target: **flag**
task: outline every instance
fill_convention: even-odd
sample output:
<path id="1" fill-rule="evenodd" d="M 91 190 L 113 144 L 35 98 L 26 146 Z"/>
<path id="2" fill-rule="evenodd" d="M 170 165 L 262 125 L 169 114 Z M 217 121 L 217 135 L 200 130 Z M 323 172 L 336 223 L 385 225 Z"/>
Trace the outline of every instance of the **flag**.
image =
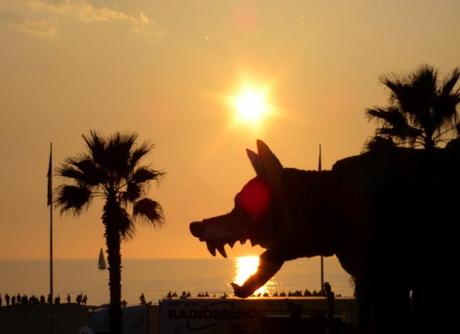
<path id="1" fill-rule="evenodd" d="M 52 203 L 53 198 L 52 191 L 52 144 L 51 142 L 50 147 L 49 164 L 48 168 L 47 177 L 47 206 L 50 206 Z"/>
<path id="2" fill-rule="evenodd" d="M 319 145 L 319 156 L 318 167 L 318 171 L 322 171 L 321 155 L 321 145 Z"/>

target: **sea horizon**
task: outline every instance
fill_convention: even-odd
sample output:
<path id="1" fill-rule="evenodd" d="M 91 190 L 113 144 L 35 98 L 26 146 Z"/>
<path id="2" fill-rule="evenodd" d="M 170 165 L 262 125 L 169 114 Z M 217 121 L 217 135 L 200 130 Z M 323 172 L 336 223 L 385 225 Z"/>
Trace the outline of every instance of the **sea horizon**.
<path id="1" fill-rule="evenodd" d="M 122 261 L 122 297 L 129 305 L 138 304 L 140 295 L 144 294 L 147 301 L 155 304 L 169 293 L 176 292 L 179 296 L 183 291 L 190 292 L 191 296 L 206 292 L 212 297 L 230 296 L 234 294 L 229 283 L 240 280 L 240 284 L 250 273 L 247 266 L 256 267 L 257 256 L 248 257 L 220 258 L 127 258 Z M 101 305 L 109 303 L 108 280 L 108 270 L 98 270 L 97 259 L 55 259 L 53 263 L 54 271 L 54 296 L 60 296 L 60 302 L 65 303 L 69 294 L 73 303 L 78 294 L 87 295 L 89 305 Z M 7 292 L 10 296 L 18 294 L 39 297 L 43 294 L 46 298 L 50 290 L 49 275 L 49 259 L 0 259 L 0 293 L 3 297 Z M 320 279 L 319 258 L 312 259 L 300 259 L 286 262 L 283 267 L 265 286 L 261 292 L 270 294 L 300 290 L 320 291 Z M 342 296 L 352 296 L 353 292 L 350 277 L 340 266 L 335 257 L 325 260 L 325 281 L 330 282 L 335 293 Z"/>

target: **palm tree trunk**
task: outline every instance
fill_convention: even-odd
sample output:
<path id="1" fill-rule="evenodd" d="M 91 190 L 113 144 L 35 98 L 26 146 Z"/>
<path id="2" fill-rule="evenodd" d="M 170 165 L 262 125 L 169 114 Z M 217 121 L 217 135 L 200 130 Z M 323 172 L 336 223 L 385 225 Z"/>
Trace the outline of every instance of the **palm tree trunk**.
<path id="1" fill-rule="evenodd" d="M 424 148 L 427 150 L 432 150 L 435 148 L 436 144 L 433 138 L 434 134 L 434 126 L 430 125 L 425 125 L 425 129 L 424 144 Z"/>
<path id="2" fill-rule="evenodd" d="M 108 257 L 109 271 L 110 308 L 109 311 L 109 332 L 112 334 L 121 334 L 122 330 L 121 288 L 121 255 L 120 246 L 121 238 L 119 228 L 117 228 L 119 219 L 118 214 L 120 208 L 114 196 L 109 196 L 105 205 L 103 219 L 105 227 L 105 233 Z"/>

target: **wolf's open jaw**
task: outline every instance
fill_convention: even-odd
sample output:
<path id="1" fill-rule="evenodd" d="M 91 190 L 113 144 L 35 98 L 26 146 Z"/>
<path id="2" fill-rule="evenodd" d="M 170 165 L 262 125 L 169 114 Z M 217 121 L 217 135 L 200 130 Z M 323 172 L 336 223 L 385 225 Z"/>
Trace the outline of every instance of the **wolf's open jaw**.
<path id="1" fill-rule="evenodd" d="M 283 167 L 276 157 L 262 141 L 257 141 L 258 153 L 248 150 L 247 153 L 251 163 L 256 172 L 257 176 L 248 182 L 235 197 L 235 206 L 232 211 L 227 214 L 206 219 L 199 222 L 190 223 L 190 230 L 193 236 L 206 243 L 208 250 L 212 256 L 216 256 L 217 252 L 227 259 L 225 246 L 229 245 L 231 249 L 238 240 L 242 244 L 249 240 L 252 246 L 260 245 L 267 250 L 260 257 L 259 265 L 255 274 L 248 278 L 242 286 L 232 283 L 233 288 L 236 296 L 245 298 L 249 296 L 268 281 L 280 268 L 284 261 L 275 250 L 279 240 L 272 240 L 273 230 L 273 222 L 270 218 L 270 211 L 274 200 L 282 198 L 282 189 Z"/>
<path id="2" fill-rule="evenodd" d="M 245 298 L 253 294 L 258 289 L 264 285 L 281 267 L 284 262 L 282 259 L 277 257 L 274 252 L 270 250 L 267 250 L 259 256 L 259 265 L 255 274 L 251 275 L 241 286 L 235 283 L 231 283 L 235 296 Z M 249 240 L 254 247 L 257 243 L 248 237 L 242 237 L 238 239 L 233 238 L 227 239 L 222 238 L 222 231 L 215 233 L 218 229 L 219 221 L 214 220 L 212 221 L 208 220 L 201 222 L 195 222 L 190 225 L 191 233 L 201 241 L 206 242 L 208 250 L 212 256 L 216 256 L 218 251 L 224 258 L 228 257 L 224 246 L 229 245 L 231 249 L 238 240 L 243 245 Z M 219 236 L 219 239 L 213 239 L 212 236 Z"/>
<path id="3" fill-rule="evenodd" d="M 216 256 L 218 251 L 224 258 L 228 258 L 225 248 L 226 245 L 230 246 L 232 249 L 238 240 L 243 246 L 249 239 L 248 237 L 232 237 L 226 238 L 224 235 L 226 229 L 219 228 L 219 223 L 213 219 L 213 222 L 209 222 L 205 221 L 201 222 L 194 222 L 190 224 L 190 229 L 191 233 L 201 241 L 206 242 L 207 248 L 209 252 L 212 256 Z M 254 246 L 257 244 L 251 240 L 251 245 Z"/>

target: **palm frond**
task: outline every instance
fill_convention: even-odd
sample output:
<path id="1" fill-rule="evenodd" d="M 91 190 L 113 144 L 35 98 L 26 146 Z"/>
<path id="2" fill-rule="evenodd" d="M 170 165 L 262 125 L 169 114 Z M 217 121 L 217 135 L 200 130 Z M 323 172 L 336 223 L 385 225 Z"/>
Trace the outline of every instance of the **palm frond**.
<path id="1" fill-rule="evenodd" d="M 130 239 L 134 237 L 135 231 L 135 225 L 134 225 L 130 215 L 128 213 L 125 208 L 120 209 L 122 214 L 121 214 L 119 218 L 119 230 L 121 235 L 123 239 Z"/>
<path id="2" fill-rule="evenodd" d="M 90 132 L 89 136 L 82 135 L 83 138 L 90 152 L 91 157 L 93 161 L 97 164 L 103 164 L 105 157 L 105 153 L 107 144 L 105 139 L 99 135 L 96 131 L 92 130 L 90 130 Z"/>
<path id="3" fill-rule="evenodd" d="M 132 181 L 138 183 L 143 183 L 149 181 L 154 180 L 158 181 L 158 178 L 165 174 L 164 173 L 160 171 L 149 168 L 145 166 L 143 166 L 136 169 L 131 178 Z"/>
<path id="4" fill-rule="evenodd" d="M 460 70 L 459 68 L 455 68 L 451 74 L 446 80 L 443 84 L 441 90 L 440 95 L 443 96 L 448 96 L 452 94 L 453 90 L 457 84 L 459 79 L 460 79 Z M 455 94 L 453 95 L 459 95 L 458 91 L 453 93 Z"/>
<path id="5" fill-rule="evenodd" d="M 408 90 L 406 85 L 398 79 L 396 79 L 394 75 L 390 76 L 385 76 L 381 79 L 381 83 L 390 91 L 390 103 L 396 103 L 394 102 L 400 103 L 400 101 L 408 101 L 409 99 L 409 90 Z"/>
<path id="6" fill-rule="evenodd" d="M 395 107 L 390 107 L 386 108 L 375 108 L 367 109 L 367 115 L 371 118 L 376 118 L 379 120 L 389 124 L 394 127 L 405 126 L 407 125 L 407 121 L 399 108 Z"/>
<path id="7" fill-rule="evenodd" d="M 104 165 L 110 172 L 116 178 L 120 178 L 127 177 L 129 174 L 131 166 L 129 164 L 130 159 L 132 150 L 135 142 L 137 138 L 136 134 L 122 134 L 118 132 L 109 138 L 105 152 L 105 156 Z"/>
<path id="8" fill-rule="evenodd" d="M 161 226 L 163 223 L 163 211 L 161 205 L 157 202 L 149 198 L 143 198 L 135 203 L 133 207 L 133 215 L 136 219 L 138 217 L 146 219 L 150 223 L 155 226 Z"/>
<path id="9" fill-rule="evenodd" d="M 68 185 L 63 185 L 58 187 L 58 193 L 57 197 L 56 202 L 61 208 L 61 213 L 67 211 L 71 211 L 75 214 L 80 214 L 82 210 L 90 204 L 92 198 L 91 195 L 91 191 L 89 187 L 82 186 Z"/>
<path id="10" fill-rule="evenodd" d="M 137 147 L 132 151 L 131 156 L 129 163 L 132 169 L 133 168 L 139 163 L 141 159 L 151 152 L 154 148 L 154 144 L 150 144 L 146 142 L 143 143 L 143 144 L 138 147 Z"/>
<path id="11" fill-rule="evenodd" d="M 126 191 L 122 192 L 122 198 L 123 202 L 126 202 L 131 203 L 138 199 L 141 195 L 142 194 L 142 190 L 141 185 L 135 182 L 130 182 L 132 183 L 128 183 L 126 187 Z"/>
<path id="12" fill-rule="evenodd" d="M 85 176 L 81 171 L 70 165 L 63 165 L 57 169 L 57 175 L 74 180 L 78 183 L 82 182 L 85 180 Z"/>
<path id="13" fill-rule="evenodd" d="M 377 129 L 376 131 L 378 135 L 382 135 L 399 138 L 405 140 L 419 136 L 422 132 L 420 130 L 408 124 L 407 120 L 402 112 L 400 108 L 394 107 L 389 107 L 387 108 L 377 108 L 367 109 L 367 115 L 371 118 L 377 118 L 378 120 L 383 122 L 383 126 Z"/>
<path id="14" fill-rule="evenodd" d="M 442 85 L 439 81 L 439 75 L 436 69 L 428 65 L 423 65 L 415 71 L 406 75 L 399 76 L 393 75 L 382 77 L 381 82 L 390 90 L 390 106 L 385 108 L 373 108 L 366 111 L 367 116 L 371 119 L 376 118 L 384 124 L 376 130 L 377 136 L 390 137 L 399 140 L 403 143 L 408 143 L 412 146 L 422 144 L 427 149 L 433 148 L 445 140 L 444 135 L 453 130 L 457 122 L 457 107 L 460 103 L 460 89 L 454 90 L 460 78 L 460 69 L 455 69 Z"/>
<path id="15" fill-rule="evenodd" d="M 65 160 L 64 164 L 59 167 L 57 171 L 60 176 L 75 180 L 77 183 L 86 185 L 90 186 L 94 186 L 102 184 L 105 180 L 106 176 L 103 170 L 97 166 L 94 162 L 89 156 L 84 155 L 79 158 L 69 158 Z"/>

